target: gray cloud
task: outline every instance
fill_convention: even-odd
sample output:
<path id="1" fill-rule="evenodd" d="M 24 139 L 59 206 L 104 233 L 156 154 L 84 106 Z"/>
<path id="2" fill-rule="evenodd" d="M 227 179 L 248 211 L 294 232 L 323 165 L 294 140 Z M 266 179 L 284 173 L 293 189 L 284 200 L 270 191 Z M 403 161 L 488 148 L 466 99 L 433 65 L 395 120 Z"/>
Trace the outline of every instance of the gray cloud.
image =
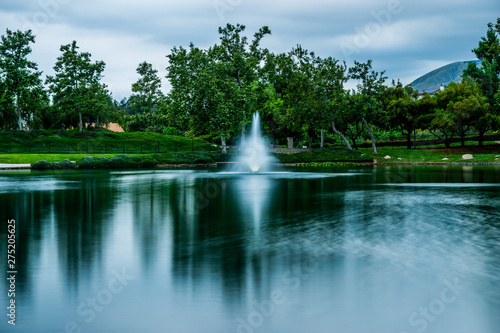
<path id="1" fill-rule="evenodd" d="M 228 22 L 246 24 L 249 38 L 264 24 L 272 29 L 272 36 L 266 36 L 262 45 L 274 52 L 285 52 L 299 44 L 321 56 L 331 56 L 351 63 L 354 59 L 364 61 L 371 58 L 377 71 L 386 70 L 389 77 L 407 83 L 430 70 L 450 62 L 475 58 L 471 51 L 485 33 L 487 23 L 496 21 L 500 7 L 497 0 L 474 2 L 467 0 L 444 0 L 430 3 L 411 0 L 372 0 L 342 1 L 313 0 L 308 2 L 257 0 L 195 0 L 184 2 L 145 0 L 138 2 L 126 2 L 115 0 L 89 0 L 84 2 L 73 0 L 32 0 L 20 1 L 4 0 L 0 6 L 0 34 L 7 28 L 14 30 L 32 28 L 37 36 L 37 42 L 33 47 L 32 58 L 46 74 L 51 74 L 53 65 L 59 53 L 59 46 L 77 40 L 81 50 L 91 52 L 94 59 L 106 61 L 105 80 L 118 100 L 130 94 L 130 86 L 137 78 L 135 69 L 142 60 L 150 61 L 164 76 L 167 63 L 165 56 L 173 46 L 186 46 L 191 42 L 203 48 L 218 42 L 217 28 Z M 168 84 L 164 78 L 164 87 L 167 92 Z"/>

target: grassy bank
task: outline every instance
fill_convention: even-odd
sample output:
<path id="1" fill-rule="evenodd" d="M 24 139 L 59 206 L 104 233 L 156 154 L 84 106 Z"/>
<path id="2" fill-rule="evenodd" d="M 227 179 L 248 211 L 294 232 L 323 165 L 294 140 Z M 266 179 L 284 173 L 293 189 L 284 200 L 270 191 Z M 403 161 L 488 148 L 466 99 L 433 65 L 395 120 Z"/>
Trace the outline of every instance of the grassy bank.
<path id="1" fill-rule="evenodd" d="M 29 146 L 31 153 L 24 152 L 12 153 L 0 153 L 0 163 L 29 164 L 42 160 L 53 163 L 67 159 L 76 163 L 81 168 L 153 167 L 159 165 L 188 164 L 211 164 L 219 162 L 233 161 L 238 152 L 236 149 L 230 150 L 228 155 L 222 154 L 220 148 L 205 141 L 177 136 L 170 136 L 157 133 L 116 133 L 101 129 L 91 129 L 79 134 L 77 130 L 65 131 L 0 132 L 0 148 L 8 146 L 12 149 L 16 146 L 21 150 Z M 453 144 L 450 149 L 444 149 L 442 145 L 409 149 L 399 146 L 386 146 L 378 147 L 378 154 L 371 154 L 371 148 L 363 148 L 351 151 L 340 148 L 315 149 L 311 151 L 293 155 L 275 154 L 276 159 L 282 163 L 329 166 L 334 164 L 357 163 L 370 163 L 375 159 L 380 163 L 426 163 L 430 162 L 453 163 L 465 162 L 470 163 L 500 163 L 500 144 L 492 141 L 481 147 L 474 145 L 461 146 Z M 144 153 L 132 152 L 122 153 L 130 147 L 141 147 Z M 463 154 L 473 154 L 473 160 L 462 160 Z M 63 150 L 50 153 L 42 151 L 49 146 L 54 150 Z M 85 151 L 73 154 L 73 147 Z M 87 154 L 87 145 L 90 149 Z M 148 148 L 151 152 L 147 153 Z"/>
<path id="2" fill-rule="evenodd" d="M 367 154 L 378 160 L 379 163 L 421 163 L 432 162 L 455 163 L 465 162 L 478 163 L 488 163 L 495 162 L 500 163 L 500 144 L 492 144 L 481 147 L 475 146 L 469 146 L 463 147 L 459 146 L 448 149 L 441 148 L 425 149 L 396 149 L 389 147 L 383 147 L 377 148 L 379 154 L 371 154 L 371 149 L 367 148 L 361 148 L 360 152 Z M 471 154 L 474 159 L 466 160 L 462 159 L 463 154 Z M 385 159 L 386 156 L 390 156 L 390 159 Z"/>
<path id="3" fill-rule="evenodd" d="M 500 151 L 475 151 L 471 149 L 419 149 L 413 150 L 380 148 L 378 154 L 370 154 L 370 149 L 360 149 L 360 151 L 350 151 L 343 149 L 317 149 L 310 153 L 304 153 L 293 155 L 274 155 L 280 163 L 304 164 L 310 166 L 327 166 L 357 163 L 355 164 L 372 162 L 374 158 L 380 163 L 427 163 L 431 162 L 450 163 L 460 163 L 464 162 L 471 163 L 500 163 Z M 49 162 L 57 162 L 67 159 L 75 162 L 81 168 L 119 168 L 154 167 L 158 165 L 197 164 L 211 164 L 230 161 L 236 159 L 237 151 L 232 151 L 227 155 L 217 152 L 184 152 L 156 154 L 127 155 L 123 154 L 97 154 L 93 155 L 77 154 L 0 154 L 0 163 L 27 164 L 42 160 Z M 466 153 L 474 155 L 472 160 L 463 160 L 462 156 Z M 388 155 L 391 159 L 384 159 Z"/>
<path id="4" fill-rule="evenodd" d="M 118 133 L 99 128 L 100 129 L 87 129 L 80 133 L 76 130 L 59 131 L 35 130 L 28 132 L 22 131 L 0 132 L 0 153 L 30 154 L 134 154 L 191 151 L 214 151 L 218 146 L 200 139 L 146 132 Z"/>

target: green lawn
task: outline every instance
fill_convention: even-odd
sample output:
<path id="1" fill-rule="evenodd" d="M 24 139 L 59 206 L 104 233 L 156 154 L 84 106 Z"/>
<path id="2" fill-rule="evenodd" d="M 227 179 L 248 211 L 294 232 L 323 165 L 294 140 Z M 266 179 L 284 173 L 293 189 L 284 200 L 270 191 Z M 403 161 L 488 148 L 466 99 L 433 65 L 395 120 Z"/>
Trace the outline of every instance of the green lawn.
<path id="1" fill-rule="evenodd" d="M 474 162 L 478 163 L 489 162 L 500 162 L 500 145 L 498 145 L 498 152 L 483 152 L 478 149 L 479 152 L 475 152 L 473 147 L 468 147 L 464 150 L 460 149 L 417 149 L 393 149 L 390 147 L 383 147 L 377 148 L 378 154 L 371 154 L 371 149 L 365 148 L 360 149 L 360 151 L 370 155 L 377 159 L 379 163 L 409 162 L 413 163 L 436 162 L 446 162 L 450 163 L 455 162 Z M 471 160 L 463 160 L 462 157 L 466 153 L 470 153 L 475 157 Z M 384 159 L 385 156 L 390 156 L 392 159 Z M 443 160 L 443 158 L 447 158 L 449 160 Z"/>
<path id="2" fill-rule="evenodd" d="M 30 164 L 37 161 L 41 160 L 45 160 L 51 162 L 58 162 L 62 160 L 67 159 L 71 161 L 76 161 L 81 159 L 90 154 L 0 154 L 0 163 L 17 164 Z M 94 156 L 107 157 L 112 157 L 119 154 L 100 154 Z"/>
<path id="3" fill-rule="evenodd" d="M 190 138 L 179 136 L 166 135 L 159 133 L 143 132 L 117 133 L 104 129 L 90 129 L 78 134 L 78 130 L 58 131 L 36 130 L 29 132 L 0 132 L 0 153 L 28 154 L 26 153 L 43 154 L 131 154 L 174 152 L 185 151 L 211 151 L 216 149 L 214 145 L 197 138 Z"/>

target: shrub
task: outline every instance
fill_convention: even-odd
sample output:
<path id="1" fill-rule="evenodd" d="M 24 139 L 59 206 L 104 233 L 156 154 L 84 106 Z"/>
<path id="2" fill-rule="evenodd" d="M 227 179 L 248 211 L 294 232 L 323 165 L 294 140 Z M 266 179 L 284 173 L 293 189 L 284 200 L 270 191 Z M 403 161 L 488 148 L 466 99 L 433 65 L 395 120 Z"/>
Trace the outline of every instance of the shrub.
<path id="1" fill-rule="evenodd" d="M 52 167 L 51 163 L 45 160 L 39 160 L 41 161 L 37 161 L 31 164 L 31 168 L 37 170 L 47 170 L 52 168 Z"/>
<path id="2" fill-rule="evenodd" d="M 109 158 L 105 157 L 94 157 L 89 156 L 85 157 L 81 160 L 78 163 L 79 168 L 88 169 L 95 169 L 93 168 L 102 169 L 107 168 L 109 164 Z"/>
<path id="3" fill-rule="evenodd" d="M 45 160 L 43 160 L 37 161 L 31 164 L 31 168 L 37 170 L 59 169 L 72 169 L 76 168 L 76 164 L 72 162 L 67 159 L 65 159 L 59 162 L 54 162 L 52 163 Z"/>
<path id="4" fill-rule="evenodd" d="M 117 155 L 111 158 L 103 157 L 85 157 L 78 163 L 80 168 L 85 169 L 113 169 L 136 168 L 149 168 L 154 167 L 159 163 L 153 156 L 147 155 L 143 156 L 135 155 L 131 156 L 125 155 Z"/>
<path id="5" fill-rule="evenodd" d="M 53 163 L 52 164 L 52 168 L 63 169 L 73 169 L 77 167 L 76 165 L 77 164 L 72 162 L 67 159 L 65 159 L 59 162 Z"/>
<path id="6" fill-rule="evenodd" d="M 173 127 L 167 127 L 163 129 L 163 134 L 170 135 L 177 135 L 178 133 L 177 129 Z"/>

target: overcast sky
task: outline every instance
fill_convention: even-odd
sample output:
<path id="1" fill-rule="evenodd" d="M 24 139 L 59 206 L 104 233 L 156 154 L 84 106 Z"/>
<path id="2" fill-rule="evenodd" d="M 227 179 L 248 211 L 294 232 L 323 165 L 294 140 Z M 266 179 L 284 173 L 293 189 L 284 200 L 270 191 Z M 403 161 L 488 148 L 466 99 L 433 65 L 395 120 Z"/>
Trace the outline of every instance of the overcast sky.
<path id="1" fill-rule="evenodd" d="M 139 78 L 135 70 L 141 61 L 151 62 L 162 76 L 164 92 L 168 92 L 169 86 L 165 78 L 167 62 L 166 56 L 174 46 L 188 46 L 190 42 L 204 48 L 218 43 L 218 27 L 237 23 L 244 24 L 250 40 L 255 32 L 264 25 L 269 26 L 273 34 L 263 39 L 262 46 L 276 53 L 289 51 L 298 44 L 322 57 L 330 56 L 347 62 L 373 60 L 373 66 L 378 71 L 385 70 L 389 79 L 398 79 L 406 84 L 429 71 L 452 62 L 475 59 L 471 49 L 476 47 L 480 37 L 485 35 L 488 22 L 495 22 L 500 15 L 500 0 L 440 0 L 436 1 L 392 0 L 311 0 L 307 1 L 263 0 L 192 0 L 178 1 L 144 0 L 131 2 L 120 0 L 0 0 L 0 34 L 4 34 L 6 28 L 13 30 L 34 30 L 36 40 L 30 59 L 38 63 L 45 76 L 53 74 L 52 68 L 60 52 L 59 47 L 76 39 L 81 51 L 90 52 L 93 60 L 103 60 L 106 64 L 103 82 L 107 84 L 115 99 L 119 100 L 131 94 L 131 84 Z"/>

